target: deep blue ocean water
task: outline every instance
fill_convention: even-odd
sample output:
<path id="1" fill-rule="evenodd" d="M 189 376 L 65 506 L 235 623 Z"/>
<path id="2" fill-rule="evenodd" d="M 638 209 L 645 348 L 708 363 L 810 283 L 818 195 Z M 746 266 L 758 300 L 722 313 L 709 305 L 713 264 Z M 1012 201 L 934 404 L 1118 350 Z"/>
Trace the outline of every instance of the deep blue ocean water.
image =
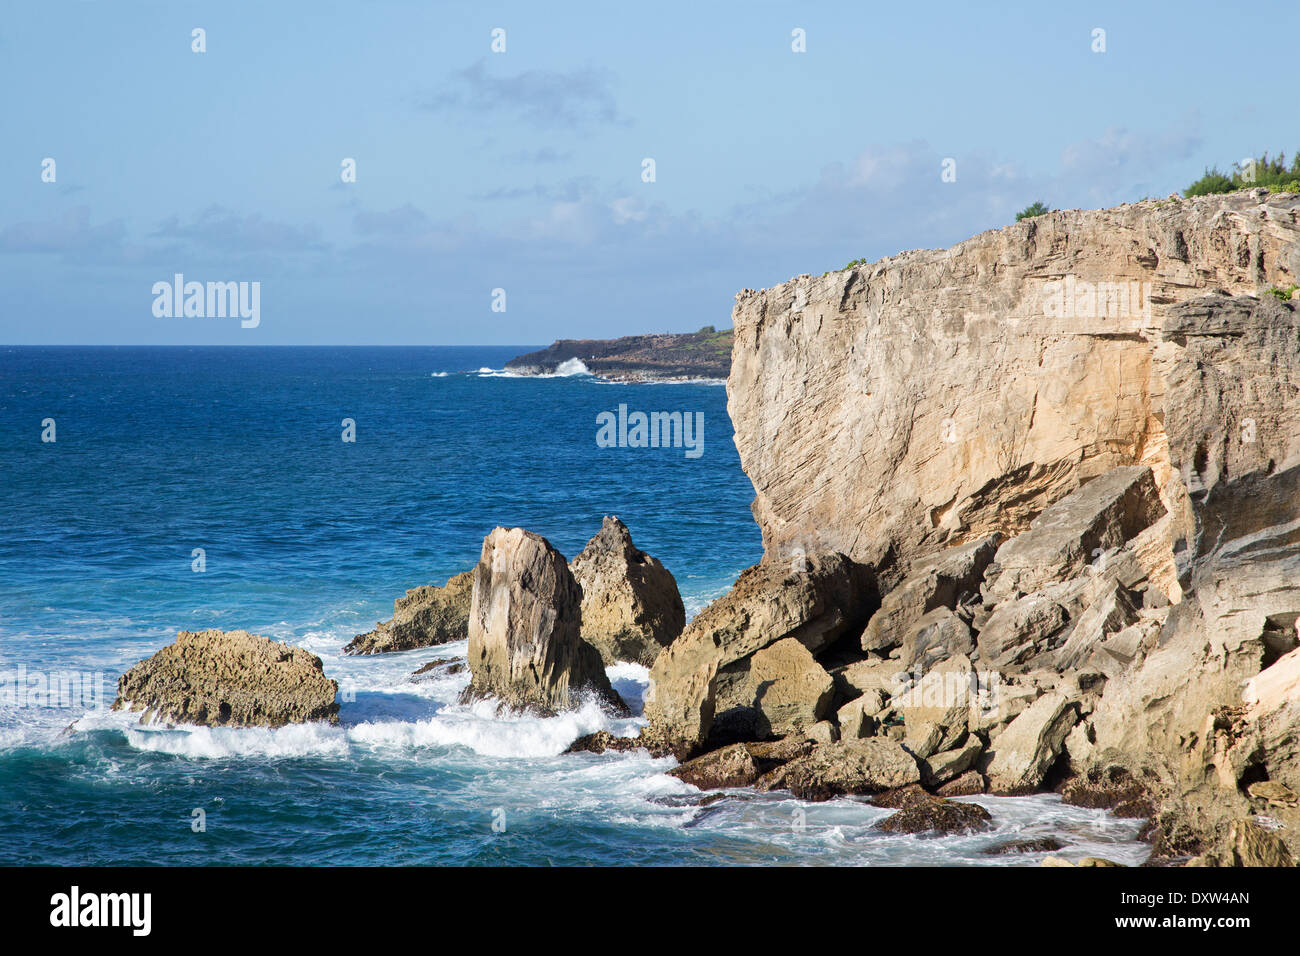
<path id="1" fill-rule="evenodd" d="M 493 526 L 526 526 L 572 558 L 611 513 L 675 574 L 690 615 L 722 593 L 762 552 L 720 387 L 716 384 L 620 385 L 583 375 L 519 378 L 499 372 L 521 348 L 0 348 L 0 864 L 406 864 L 1038 863 L 1042 856 L 986 857 L 980 851 L 1011 836 L 1054 834 L 1072 844 L 1065 856 L 1097 854 L 1134 864 L 1146 856 L 1133 824 L 1052 799 L 975 798 L 995 814 L 996 832 L 943 839 L 885 836 L 870 828 L 888 813 L 853 799 L 808 805 L 779 795 L 740 793 L 701 809 L 691 788 L 664 773 L 673 763 L 639 754 L 560 755 L 575 736 L 598 729 L 634 730 L 640 719 L 612 722 L 594 707 L 549 719 L 497 717 L 487 705 L 456 705 L 465 674 L 412 683 L 410 673 L 430 659 L 465 654 L 464 644 L 365 658 L 342 658 L 341 645 L 391 613 L 393 600 L 411 586 L 438 582 L 472 566 Z M 342 686 L 340 725 L 265 730 L 140 729 L 127 714 L 109 712 L 118 674 L 188 630 L 240 628 L 309 647 Z M 704 451 L 597 447 L 596 416 L 622 403 L 632 410 L 704 413 Z M 615 685 L 638 713 L 646 671 L 629 664 L 610 669 Z M 342 441 L 343 419 L 355 421 L 355 442 Z"/>

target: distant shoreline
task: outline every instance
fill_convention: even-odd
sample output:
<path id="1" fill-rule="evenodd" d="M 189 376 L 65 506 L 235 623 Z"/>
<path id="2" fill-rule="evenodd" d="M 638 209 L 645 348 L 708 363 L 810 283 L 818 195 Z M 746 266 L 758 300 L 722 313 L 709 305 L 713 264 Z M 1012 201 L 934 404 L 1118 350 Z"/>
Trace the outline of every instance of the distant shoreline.
<path id="1" fill-rule="evenodd" d="M 730 371 L 733 333 L 731 329 L 718 330 L 710 326 L 693 333 L 668 333 L 628 336 L 612 339 L 558 340 L 547 348 L 521 355 L 507 362 L 506 369 L 523 375 L 553 375 L 566 363 L 577 361 L 591 374 L 607 380 L 628 383 L 674 383 L 691 382 L 724 383 Z"/>

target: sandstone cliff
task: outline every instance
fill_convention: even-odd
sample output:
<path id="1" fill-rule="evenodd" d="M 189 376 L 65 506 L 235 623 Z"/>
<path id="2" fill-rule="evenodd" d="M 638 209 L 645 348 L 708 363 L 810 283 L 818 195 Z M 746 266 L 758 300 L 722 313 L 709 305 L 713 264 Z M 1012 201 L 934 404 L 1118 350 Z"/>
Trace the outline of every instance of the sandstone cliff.
<path id="1" fill-rule="evenodd" d="M 683 755 L 769 735 L 798 715 L 789 745 L 818 748 L 788 764 L 846 776 L 837 792 L 869 793 L 895 785 L 878 763 L 858 759 L 859 740 L 874 737 L 940 795 L 977 792 L 1023 793 L 1065 783 L 1066 800 L 1151 818 L 1157 854 L 1212 863 L 1290 861 L 1300 848 L 1300 301 L 1269 292 L 1292 287 L 1300 274 L 1300 197 L 1252 193 L 1144 202 L 1109 210 L 1056 212 L 973 238 L 946 251 L 922 251 L 737 297 L 729 408 L 765 545 L 765 561 L 698 617 L 656 662 L 647 699 L 648 743 Z M 748 694 L 760 653 L 788 634 L 806 648 L 762 680 L 781 695 Z M 747 708 L 757 721 L 720 721 Z"/>
<path id="2" fill-rule="evenodd" d="M 735 339 L 727 402 L 742 463 L 757 492 L 753 508 L 769 556 L 785 558 L 793 551 L 837 551 L 887 572 L 946 544 L 996 531 L 1018 533 L 1048 503 L 1119 464 L 1149 463 L 1172 515 L 1174 538 L 1190 543 L 1197 529 L 1186 497 L 1271 460 L 1279 468 L 1300 452 L 1300 426 L 1294 413 L 1294 357 L 1276 351 L 1287 344 L 1288 325 L 1267 288 L 1291 286 L 1300 274 L 1300 198 L 1253 193 L 1152 201 L 1105 210 L 1055 212 L 975 237 L 947 250 L 916 251 L 818 278 L 805 275 L 762 292 L 742 291 L 733 313 Z M 1197 364 L 1208 349 L 1231 364 L 1222 371 Z M 1232 298 L 1196 302 L 1216 291 Z M 1254 442 L 1241 440 L 1252 418 Z"/>

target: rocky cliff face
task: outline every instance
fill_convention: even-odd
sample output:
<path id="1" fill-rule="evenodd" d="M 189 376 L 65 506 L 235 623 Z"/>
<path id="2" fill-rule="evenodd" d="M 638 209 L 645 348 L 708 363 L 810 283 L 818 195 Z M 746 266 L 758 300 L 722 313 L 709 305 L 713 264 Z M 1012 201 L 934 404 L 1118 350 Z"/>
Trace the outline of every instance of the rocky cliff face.
<path id="1" fill-rule="evenodd" d="M 743 703 L 727 696 L 754 667 L 758 652 L 788 634 L 799 638 L 835 683 L 791 680 L 781 714 L 835 715 L 831 736 L 892 738 L 936 792 L 1027 792 L 1068 782 L 1065 799 L 1151 818 L 1157 853 L 1209 863 L 1288 861 L 1300 850 L 1300 299 L 1269 293 L 1292 288 L 1300 274 L 1300 196 L 1245 194 L 1145 202 L 1109 210 L 1053 212 L 939 251 L 922 251 L 737 297 L 729 408 L 765 545 L 764 563 L 695 620 L 652 671 L 648 735 L 687 751 L 729 742 L 714 718 Z M 780 607 L 785 593 L 826 562 L 844 562 L 853 587 L 750 637 L 756 607 Z M 851 621 L 864 608 L 879 608 L 845 640 L 807 641 L 810 620 Z M 831 749 L 806 759 L 842 765 Z"/>
<path id="2" fill-rule="evenodd" d="M 1294 354 L 1287 357 L 1288 315 L 1273 299 L 1254 299 L 1270 287 L 1289 287 L 1300 275 L 1300 198 L 1246 194 L 1143 202 L 1107 210 L 1055 212 L 972 238 L 948 250 L 916 251 L 818 278 L 804 275 L 763 292 L 742 291 L 734 310 L 735 341 L 728 393 L 737 449 L 757 492 L 753 507 L 769 557 L 832 549 L 896 575 L 917 556 L 994 531 L 1017 533 L 1050 502 L 1119 464 L 1151 464 L 1183 554 L 1197 531 L 1188 497 L 1271 460 L 1279 467 L 1300 452 L 1300 435 L 1294 414 Z"/>

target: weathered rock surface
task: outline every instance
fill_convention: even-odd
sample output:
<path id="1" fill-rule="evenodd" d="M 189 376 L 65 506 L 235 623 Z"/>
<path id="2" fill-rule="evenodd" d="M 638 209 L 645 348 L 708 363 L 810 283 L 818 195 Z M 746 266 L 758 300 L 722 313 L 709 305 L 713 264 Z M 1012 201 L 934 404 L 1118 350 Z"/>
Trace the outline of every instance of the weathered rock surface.
<path id="1" fill-rule="evenodd" d="M 753 698 L 748 696 L 751 658 L 760 650 L 788 637 L 796 640 L 815 655 L 855 626 L 860 628 L 877 601 L 872 580 L 864 569 L 838 554 L 820 554 L 801 559 L 797 568 L 791 565 L 760 564 L 744 571 L 731 591 L 705 608 L 673 643 L 661 652 L 651 670 L 645 708 L 651 736 L 691 750 L 705 745 L 716 716 L 732 711 L 737 724 L 752 734 Z"/>
<path id="2" fill-rule="evenodd" d="M 1000 536 L 993 534 L 919 561 L 911 574 L 882 598 L 880 609 L 871 618 L 861 640 L 863 650 L 884 650 L 903 643 L 925 617 L 939 609 L 953 610 L 964 596 L 979 592 L 983 574 L 994 557 Z M 923 656 L 923 649 L 929 644 L 912 635 L 913 647 L 904 651 L 903 660 L 905 666 L 914 666 Z M 943 621 L 942 616 L 933 620 Z"/>
<path id="3" fill-rule="evenodd" d="M 861 740 L 842 740 L 836 743 L 819 745 L 805 756 L 794 759 L 759 779 L 756 785 L 759 790 L 788 790 L 798 798 L 811 801 L 823 801 L 849 794 L 873 794 L 919 782 L 920 773 L 915 759 L 896 742 L 880 738 L 870 738 Z"/>
<path id="4" fill-rule="evenodd" d="M 387 621 L 378 623 L 374 630 L 357 636 L 343 649 L 346 654 L 370 654 L 415 649 L 467 639 L 474 573 L 466 571 L 449 579 L 443 587 L 428 585 L 409 590 L 394 602 L 394 616 Z"/>
<path id="5" fill-rule="evenodd" d="M 958 655 L 968 655 L 974 652 L 975 645 L 969 625 L 946 607 L 940 607 L 926 614 L 916 621 L 903 635 L 900 662 L 906 671 L 925 673 L 938 664 Z"/>
<path id="6" fill-rule="evenodd" d="M 1149 464 L 1183 535 L 1191 531 L 1178 494 L 1170 494 L 1167 442 L 1186 416 L 1213 423 L 1197 472 L 1191 455 L 1182 467 L 1209 486 L 1226 464 L 1233 475 L 1266 444 L 1285 452 L 1290 390 L 1263 387 L 1268 368 L 1291 359 L 1255 349 L 1259 332 L 1283 345 L 1286 323 L 1249 321 L 1223 309 L 1224 301 L 1293 307 L 1261 294 L 1270 286 L 1287 287 L 1300 276 L 1300 197 L 1245 193 L 1143 202 L 1111 209 L 1059 211 L 976 236 L 949 249 L 914 251 L 821 277 L 803 276 L 761 292 L 741 291 L 733 311 L 735 337 L 727 400 L 742 466 L 756 488 L 754 511 L 769 559 L 786 560 L 792 551 L 838 551 L 879 570 L 887 590 L 915 559 L 989 533 L 1019 534 L 1046 507 L 1087 480 L 1119 466 Z M 1171 389 L 1204 374 L 1211 377 L 1184 405 Z M 1231 352 L 1235 366 L 1195 362 L 1206 351 Z M 1245 418 L 1253 419 L 1259 440 L 1253 449 L 1239 441 Z M 1178 322 L 1167 321 L 1179 305 L 1213 295 L 1217 298 L 1182 311 Z"/>
<path id="7" fill-rule="evenodd" d="M 760 768 L 744 744 L 737 743 L 702 755 L 667 771 L 672 775 L 702 790 L 750 786 L 759 777 Z"/>
<path id="8" fill-rule="evenodd" d="M 905 729 L 904 746 L 920 760 L 964 743 L 968 733 L 972 707 L 977 705 L 972 686 L 972 664 L 965 656 L 959 656 L 936 667 L 904 690 L 891 704 L 902 713 Z"/>
<path id="9" fill-rule="evenodd" d="M 897 808 L 897 812 L 877 824 L 877 829 L 885 832 L 907 834 L 930 832 L 949 834 L 977 831 L 991 827 L 991 816 L 987 810 L 975 804 L 961 803 L 933 796 L 917 785 L 911 785 L 875 798 L 872 802 L 878 806 Z"/>
<path id="10" fill-rule="evenodd" d="M 976 770 L 968 770 L 959 777 L 940 786 L 935 791 L 937 796 L 945 797 L 968 796 L 984 793 L 987 789 L 987 779 Z"/>
<path id="11" fill-rule="evenodd" d="M 582 593 L 563 556 L 542 537 L 519 528 L 496 528 L 485 538 L 479 562 L 475 569 L 469 629 L 468 663 L 473 677 L 461 700 L 496 698 L 509 708 L 550 714 L 579 707 L 589 697 L 623 714 L 627 709 L 610 684 L 598 651 L 580 638 Z"/>
<path id="12" fill-rule="evenodd" d="M 627 527 L 617 517 L 605 516 L 600 531 L 571 563 L 570 568 L 582 591 L 582 638 L 597 649 L 606 665 L 626 660 L 651 667 L 662 648 L 672 642 L 685 627 L 685 609 L 674 577 L 657 559 L 635 547 Z"/>
<path id="13" fill-rule="evenodd" d="M 1149 201 L 1108 210 L 1056 212 L 976 237 L 949 250 L 909 252 L 878 263 L 738 295 L 728 403 L 742 464 L 752 481 L 767 566 L 784 567 L 808 554 L 837 552 L 866 568 L 884 597 L 861 637 L 863 660 L 807 644 L 834 678 L 841 732 L 864 733 L 867 705 L 846 707 L 869 687 L 883 694 L 876 737 L 844 739 L 833 747 L 908 740 L 929 758 L 961 749 L 906 719 L 885 669 L 926 672 L 964 654 L 978 671 L 998 676 L 996 710 L 970 714 L 966 733 L 989 741 L 974 767 L 939 788 L 977 785 L 984 770 L 993 792 L 1025 792 L 1055 782 L 1059 774 L 1105 774 L 1122 767 L 1146 794 L 1114 805 L 1147 812 L 1156 855 L 1239 861 L 1269 855 L 1243 846 L 1242 818 L 1265 812 L 1284 825 L 1268 832 L 1297 856 L 1300 827 L 1283 819 L 1298 809 L 1249 790 L 1263 781 L 1300 793 L 1300 674 L 1295 627 L 1300 615 L 1300 302 L 1266 294 L 1300 280 L 1300 197 L 1253 191 L 1221 196 Z M 991 561 L 981 552 L 980 581 L 941 586 L 935 563 L 994 534 L 1003 536 Z M 715 680 L 723 712 L 758 643 L 722 662 L 716 650 L 732 638 L 720 636 L 712 652 L 700 647 L 699 674 Z M 820 748 L 768 776 L 807 774 L 810 790 L 827 789 L 812 769 L 826 753 Z"/>
<path id="14" fill-rule="evenodd" d="M 1050 693 L 1044 695 L 1011 722 L 993 742 L 987 772 L 991 792 L 1002 794 L 1019 794 L 1031 792 L 1039 786 L 1058 757 L 1067 734 L 1077 721 L 1077 706 L 1059 694 Z"/>
<path id="15" fill-rule="evenodd" d="M 1085 483 L 1083 487 L 1052 504 L 1031 521 L 1029 529 L 999 547 L 992 566 L 997 572 L 985 590 L 989 603 L 1038 591 L 1049 585 L 1074 578 L 1102 552 L 1122 546 L 1165 514 L 1150 468 L 1138 465 L 1118 467 Z"/>
<path id="16" fill-rule="evenodd" d="M 952 749 L 930 755 L 919 760 L 924 784 L 929 787 L 938 787 L 958 778 L 972 767 L 984 748 L 983 742 L 975 735 L 968 735 L 965 743 Z"/>
<path id="17" fill-rule="evenodd" d="M 754 711 L 758 737 L 783 737 L 808 731 L 825 718 L 829 710 L 834 684 L 831 677 L 814 658 L 811 652 L 795 638 L 785 638 L 755 653 L 751 660 L 741 700 Z"/>
<path id="18" fill-rule="evenodd" d="M 119 679 L 113 709 L 144 710 L 140 723 L 176 722 L 210 726 L 277 727 L 285 724 L 320 720 L 336 723 L 339 706 L 335 701 L 337 683 L 324 676 L 321 659 L 306 650 L 243 631 L 208 630 L 200 632 L 178 632 L 177 640 L 128 670 Z"/>

